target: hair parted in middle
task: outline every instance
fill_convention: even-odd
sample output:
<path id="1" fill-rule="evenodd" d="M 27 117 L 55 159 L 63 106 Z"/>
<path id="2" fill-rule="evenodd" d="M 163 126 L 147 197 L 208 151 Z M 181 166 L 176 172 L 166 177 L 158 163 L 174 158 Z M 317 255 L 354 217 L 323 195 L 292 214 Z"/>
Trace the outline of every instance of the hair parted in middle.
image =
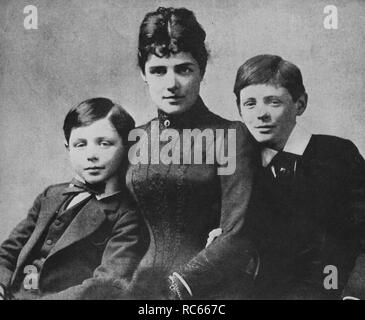
<path id="1" fill-rule="evenodd" d="M 139 34 L 138 53 L 138 63 L 143 75 L 145 72 L 145 64 L 150 54 L 160 57 L 168 57 L 172 54 L 183 52 L 189 52 L 197 62 L 200 68 L 202 76 L 204 75 L 208 58 L 208 52 L 205 45 L 206 34 L 204 30 L 197 20 L 193 12 L 185 8 L 170 8 L 159 7 L 156 11 L 147 13 L 144 18 L 140 26 Z"/>
<path id="2" fill-rule="evenodd" d="M 234 93 L 236 96 L 237 104 L 240 108 L 240 91 L 246 87 L 259 84 L 270 84 L 286 88 L 292 97 L 293 101 L 296 102 L 300 96 L 306 93 L 300 69 L 292 63 L 276 55 L 264 54 L 266 55 L 258 55 L 249 59 L 240 66 L 237 72 L 234 88 Z"/>

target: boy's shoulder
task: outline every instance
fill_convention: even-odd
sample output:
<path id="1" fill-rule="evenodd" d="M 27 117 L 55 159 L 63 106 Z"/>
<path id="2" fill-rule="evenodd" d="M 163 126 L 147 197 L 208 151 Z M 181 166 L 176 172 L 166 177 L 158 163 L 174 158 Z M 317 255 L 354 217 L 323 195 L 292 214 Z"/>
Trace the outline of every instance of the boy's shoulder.
<path id="1" fill-rule="evenodd" d="M 348 159 L 361 157 L 358 149 L 354 143 L 350 140 L 336 136 L 320 134 L 313 134 L 307 148 L 306 153 L 316 157 L 316 158 L 345 160 Z"/>
<path id="2" fill-rule="evenodd" d="M 70 182 L 64 182 L 62 183 L 54 184 L 50 185 L 46 188 L 45 189 L 42 194 L 46 197 L 53 197 L 61 195 L 65 192 L 65 189 L 69 186 Z"/>
<path id="3" fill-rule="evenodd" d="M 326 144 L 330 143 L 332 145 L 342 145 L 351 142 L 350 140 L 340 137 L 331 135 L 323 134 L 313 134 L 312 137 L 312 139 L 316 140 L 316 142 L 322 143 L 326 143 Z"/>
<path id="4" fill-rule="evenodd" d="M 356 148 L 356 147 L 352 141 L 347 139 L 335 136 L 322 134 L 313 134 L 310 143 L 310 145 L 314 146 L 318 148 L 322 148 L 326 151 L 330 153 L 336 152 L 340 152 L 344 150 L 347 150 L 352 148 Z"/>

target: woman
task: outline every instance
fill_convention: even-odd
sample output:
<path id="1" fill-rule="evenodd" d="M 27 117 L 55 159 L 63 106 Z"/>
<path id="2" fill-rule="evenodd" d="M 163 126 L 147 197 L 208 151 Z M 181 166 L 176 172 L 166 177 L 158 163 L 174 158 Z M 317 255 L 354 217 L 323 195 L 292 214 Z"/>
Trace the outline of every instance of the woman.
<path id="1" fill-rule="evenodd" d="M 243 297 L 248 284 L 247 279 L 252 279 L 252 259 L 254 252 L 242 237 L 245 215 L 248 208 L 254 171 L 254 152 L 253 143 L 242 123 L 226 120 L 210 112 L 199 95 L 201 82 L 205 72 L 208 56 L 205 44 L 205 33 L 192 12 L 184 8 L 161 8 L 147 14 L 140 27 L 138 54 L 138 60 L 142 76 L 148 87 L 151 98 L 158 111 L 159 116 L 140 128 L 145 134 L 131 150 L 140 150 L 129 154 L 131 163 L 127 176 L 127 184 L 134 196 L 149 226 L 151 242 L 150 247 L 136 274 L 134 291 L 137 298 L 222 298 Z M 205 248 L 209 233 L 213 230 L 218 237 Z M 200 134 L 207 135 L 204 140 L 194 139 Z M 191 130 L 195 130 L 192 138 L 186 138 Z M 226 167 L 222 160 L 228 154 Z"/>

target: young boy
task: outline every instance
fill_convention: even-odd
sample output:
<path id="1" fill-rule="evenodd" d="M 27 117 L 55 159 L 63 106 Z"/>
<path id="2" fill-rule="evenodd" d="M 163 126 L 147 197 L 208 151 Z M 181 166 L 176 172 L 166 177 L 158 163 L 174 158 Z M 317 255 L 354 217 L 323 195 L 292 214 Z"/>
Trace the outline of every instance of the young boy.
<path id="1" fill-rule="evenodd" d="M 305 111 L 307 104 L 307 94 L 304 87 L 301 73 L 298 67 L 278 56 L 270 55 L 259 55 L 248 60 L 238 70 L 234 88 L 240 113 L 244 122 L 261 147 L 262 168 L 257 181 L 255 196 L 257 201 L 265 207 L 257 211 L 247 220 L 247 227 L 252 233 L 259 251 L 261 260 L 259 272 L 256 282 L 256 298 L 267 299 L 326 299 L 350 296 L 365 299 L 365 258 L 360 255 L 355 265 L 356 258 L 364 249 L 364 241 L 365 205 L 365 165 L 364 160 L 355 146 L 351 141 L 332 136 L 312 134 L 296 123 L 296 119 Z"/>
<path id="2" fill-rule="evenodd" d="M 144 226 L 124 185 L 125 170 L 128 163 L 128 135 L 130 130 L 134 128 L 134 120 L 122 107 L 105 98 L 96 98 L 84 101 L 69 111 L 64 122 L 65 145 L 68 150 L 71 162 L 77 175 L 70 183 L 52 185 L 37 197 L 25 220 L 14 229 L 7 240 L 0 246 L 0 297 L 8 299 L 103 299 L 112 298 L 114 287 L 116 296 L 120 294 L 120 288 L 127 284 L 146 249 Z"/>

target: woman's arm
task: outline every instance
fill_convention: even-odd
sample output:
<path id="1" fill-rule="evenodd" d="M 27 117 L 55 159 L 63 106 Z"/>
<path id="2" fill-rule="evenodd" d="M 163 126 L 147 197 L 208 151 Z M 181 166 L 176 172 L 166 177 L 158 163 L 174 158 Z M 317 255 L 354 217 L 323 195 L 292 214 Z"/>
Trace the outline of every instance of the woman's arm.
<path id="1" fill-rule="evenodd" d="M 241 282 L 243 291 L 248 290 L 249 284 L 254 277 L 255 267 L 252 267 L 252 263 L 257 260 L 257 254 L 250 241 L 244 236 L 245 218 L 249 209 L 254 174 L 259 163 L 256 146 L 246 127 L 242 123 L 233 122 L 230 128 L 236 133 L 235 153 L 231 152 L 233 159 L 227 159 L 237 165 L 232 174 L 220 175 L 221 189 L 221 214 L 220 227 L 223 233 L 186 265 L 176 272 L 178 276 L 174 275 L 170 277 L 173 290 L 180 291 L 179 298 L 187 298 L 191 296 L 195 299 L 217 296 L 224 298 L 225 294 L 221 292 L 224 288 L 228 289 L 233 283 Z M 232 147 L 232 138 L 225 135 L 223 151 L 227 154 L 229 143 Z"/>

